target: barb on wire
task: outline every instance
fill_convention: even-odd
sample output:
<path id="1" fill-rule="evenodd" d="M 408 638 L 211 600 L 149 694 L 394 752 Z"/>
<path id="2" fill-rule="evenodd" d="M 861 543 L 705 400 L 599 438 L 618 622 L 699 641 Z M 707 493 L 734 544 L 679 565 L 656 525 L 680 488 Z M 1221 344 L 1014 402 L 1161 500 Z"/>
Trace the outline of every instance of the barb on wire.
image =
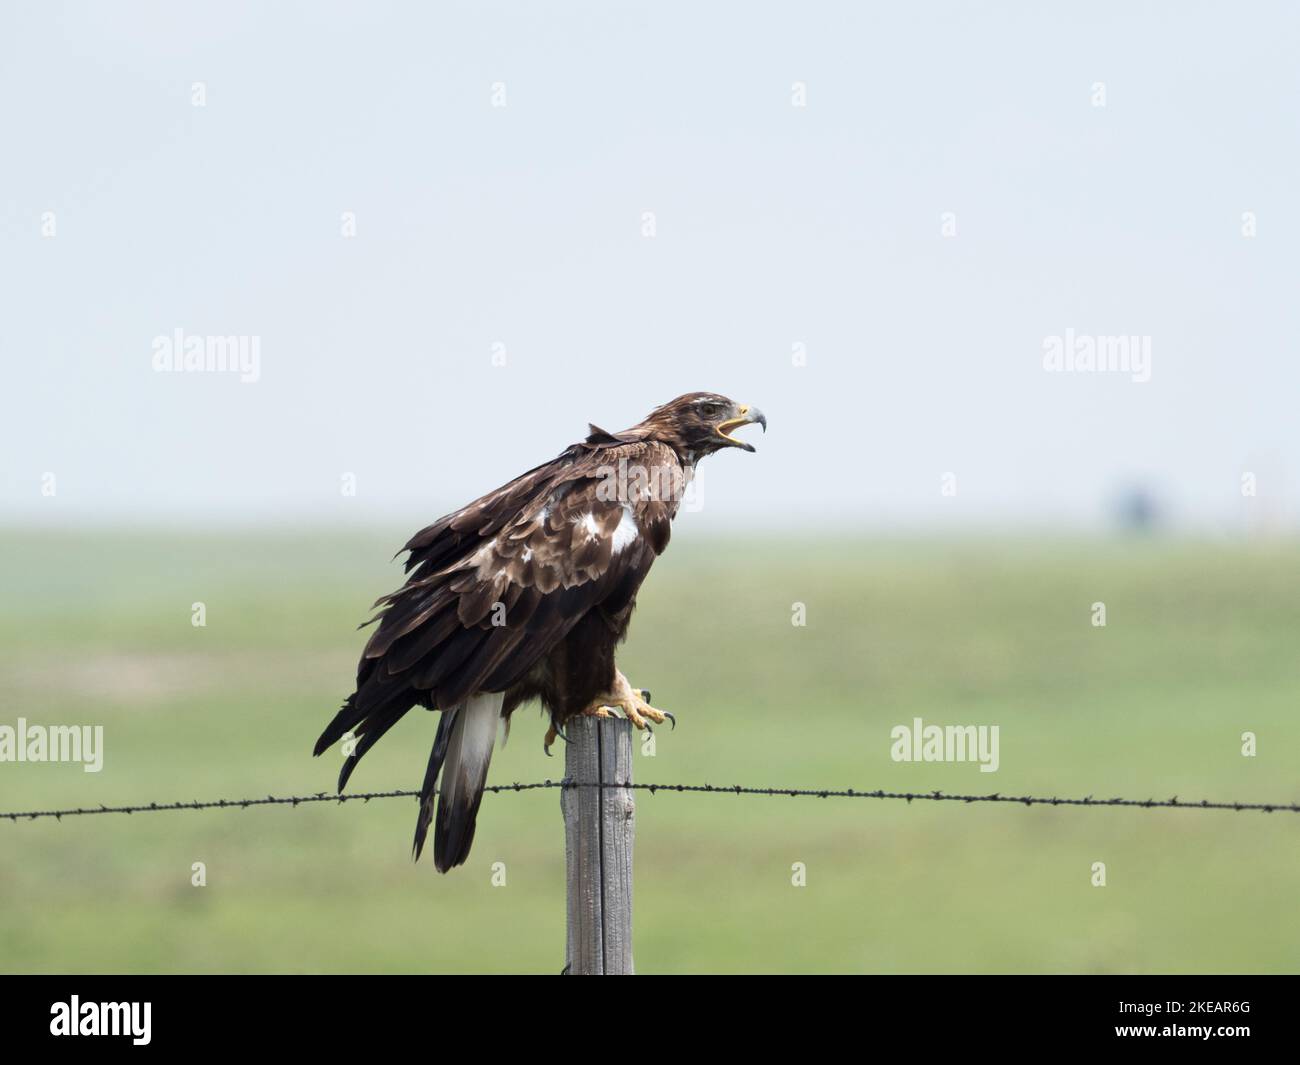
<path id="1" fill-rule="evenodd" d="M 938 791 L 920 792 L 844 789 L 759 787 L 738 785 L 577 782 L 567 780 L 489 785 L 483 790 L 496 793 L 529 791 L 543 789 L 588 787 L 673 793 L 694 793 L 791 797 L 843 798 L 947 802 L 1061 806 L 1126 807 L 1300 813 L 1300 804 L 1198 800 L 1184 800 L 1176 796 L 1166 799 L 1100 798 L 989 794 L 961 794 Z M 368 802 L 375 799 L 418 797 L 419 791 L 395 790 L 346 794 L 319 793 L 294 796 L 182 801 L 146 804 L 0 812 L 0 818 L 12 821 L 117 813 L 122 814 L 184 810 L 231 809 L 273 805 L 297 806 L 316 803 Z"/>

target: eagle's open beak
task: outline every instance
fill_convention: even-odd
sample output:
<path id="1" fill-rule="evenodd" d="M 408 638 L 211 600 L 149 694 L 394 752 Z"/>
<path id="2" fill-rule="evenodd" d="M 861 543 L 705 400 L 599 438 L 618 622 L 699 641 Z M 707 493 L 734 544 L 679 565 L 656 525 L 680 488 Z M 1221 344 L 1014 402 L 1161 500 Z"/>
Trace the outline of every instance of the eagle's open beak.
<path id="1" fill-rule="evenodd" d="M 716 430 L 729 445 L 739 447 L 752 453 L 756 450 L 752 445 L 729 434 L 734 430 L 744 425 L 755 423 L 760 424 L 765 432 L 767 423 L 764 414 L 757 407 L 739 406 L 739 416 L 720 423 Z"/>

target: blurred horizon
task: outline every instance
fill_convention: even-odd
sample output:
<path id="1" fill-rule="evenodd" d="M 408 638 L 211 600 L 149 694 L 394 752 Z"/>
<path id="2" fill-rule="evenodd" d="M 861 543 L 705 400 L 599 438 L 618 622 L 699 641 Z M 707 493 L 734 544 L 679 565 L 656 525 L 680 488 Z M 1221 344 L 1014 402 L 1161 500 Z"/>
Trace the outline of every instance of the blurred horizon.
<path id="1" fill-rule="evenodd" d="M 809 531 L 804 525 L 780 520 L 725 520 L 709 522 L 703 515 L 681 515 L 673 522 L 673 543 L 684 542 L 687 537 L 707 542 L 743 537 L 773 544 L 797 539 L 821 544 L 849 541 L 866 545 L 887 545 L 910 539 L 932 544 L 1041 542 L 1048 547 L 1079 543 L 1112 544 L 1237 544 L 1243 547 L 1295 542 L 1300 536 L 1300 528 L 1281 524 L 1254 525 L 1205 522 L 1134 529 L 1107 515 L 1089 524 L 1056 522 L 1046 518 L 1030 519 L 1014 525 L 992 520 L 985 522 L 970 521 L 955 527 L 934 523 L 884 523 L 861 519 L 837 523 L 833 528 Z M 341 518 L 323 527 L 322 520 L 337 517 L 328 512 L 302 511 L 280 516 L 270 514 L 131 516 L 114 514 L 98 516 L 89 521 L 61 522 L 19 516 L 0 522 L 0 535 L 67 534 L 148 535 L 154 533 L 189 533 L 201 536 L 214 531 L 271 536 L 318 533 L 341 537 L 391 537 L 401 541 L 457 508 L 450 506 L 425 513 L 397 511 L 366 518 Z"/>

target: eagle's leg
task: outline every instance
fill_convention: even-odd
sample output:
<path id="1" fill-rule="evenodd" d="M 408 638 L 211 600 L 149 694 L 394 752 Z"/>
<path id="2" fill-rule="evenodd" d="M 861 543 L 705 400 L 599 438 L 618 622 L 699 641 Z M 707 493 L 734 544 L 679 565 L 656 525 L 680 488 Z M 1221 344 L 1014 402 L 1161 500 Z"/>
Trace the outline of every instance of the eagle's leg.
<path id="1" fill-rule="evenodd" d="M 673 720 L 672 716 L 651 706 L 648 701 L 649 692 L 632 688 L 624 675 L 616 669 L 613 690 L 599 696 L 582 712 L 586 716 L 609 716 L 607 708 L 615 708 L 621 710 L 626 718 L 638 729 L 647 729 L 647 721 L 659 724 L 666 720 Z"/>

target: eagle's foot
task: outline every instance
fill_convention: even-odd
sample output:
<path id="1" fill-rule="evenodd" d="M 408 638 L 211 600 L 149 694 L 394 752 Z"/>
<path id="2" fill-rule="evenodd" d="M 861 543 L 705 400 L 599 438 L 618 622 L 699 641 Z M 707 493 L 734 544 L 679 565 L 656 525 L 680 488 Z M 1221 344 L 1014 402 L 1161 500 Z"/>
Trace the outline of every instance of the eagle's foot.
<path id="1" fill-rule="evenodd" d="M 546 756 L 551 757 L 551 748 L 557 737 L 564 739 L 567 743 L 567 735 L 552 722 L 544 737 L 544 752 Z"/>
<path id="2" fill-rule="evenodd" d="M 623 674 L 617 670 L 614 690 L 598 697 L 583 713 L 592 716 L 612 716 L 607 712 L 610 708 L 619 710 L 639 730 L 648 729 L 648 723 L 659 724 L 666 720 L 672 721 L 675 728 L 675 720 L 672 715 L 654 708 L 649 702 L 650 694 L 648 690 L 632 688 Z"/>

